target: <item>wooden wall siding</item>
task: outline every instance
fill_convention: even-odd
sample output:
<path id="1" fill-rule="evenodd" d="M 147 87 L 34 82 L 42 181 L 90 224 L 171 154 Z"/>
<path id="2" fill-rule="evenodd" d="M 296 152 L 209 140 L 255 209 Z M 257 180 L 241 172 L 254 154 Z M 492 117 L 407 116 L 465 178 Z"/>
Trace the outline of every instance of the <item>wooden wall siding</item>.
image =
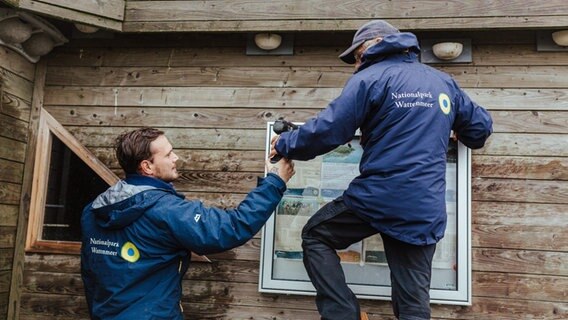
<path id="1" fill-rule="evenodd" d="M 129 32 L 198 31 L 287 31 L 356 30 L 364 21 L 377 18 L 386 19 L 403 29 L 451 30 L 464 29 L 537 27 L 544 28 L 566 27 L 568 20 L 568 8 L 562 0 L 555 0 L 544 3 L 537 0 L 528 0 L 466 1 L 462 0 L 442 1 L 414 1 L 410 0 L 390 1 L 361 0 L 357 1 L 322 0 L 251 1 L 247 0 L 171 1 L 146 1 L 126 0 L 125 18 L 123 30 Z"/>
<path id="2" fill-rule="evenodd" d="M 0 47 L 0 318 L 6 318 L 8 310 L 8 299 L 9 295 L 16 235 L 23 175 L 24 175 L 24 164 L 28 132 L 28 125 L 35 68 L 27 60 L 8 48 Z"/>
<path id="3" fill-rule="evenodd" d="M 334 34 L 320 35 L 320 42 L 300 41 L 295 48 L 296 55 L 283 57 L 245 57 L 243 45 L 228 34 L 218 46 L 208 41 L 187 41 L 188 47 L 179 47 L 177 42 L 152 42 L 155 47 L 145 48 L 126 38 L 119 43 L 60 48 L 50 56 L 45 89 L 45 108 L 74 135 L 114 171 L 119 171 L 112 148 L 114 138 L 125 130 L 145 125 L 163 128 L 182 159 L 178 165 L 182 176 L 175 186 L 190 198 L 203 198 L 207 204 L 233 208 L 255 184 L 255 177 L 262 174 L 265 139 L 265 122 L 282 116 L 294 120 L 301 120 L 314 115 L 339 93 L 351 70 L 336 60 L 342 46 L 321 44 L 335 41 Z M 568 55 L 556 52 L 536 53 L 533 33 L 507 41 L 503 34 L 478 32 L 470 35 L 475 41 L 472 64 L 436 66 L 453 74 L 474 99 L 490 109 L 495 121 L 495 132 L 485 148 L 472 152 L 473 278 L 473 307 L 433 305 L 433 319 L 564 319 L 568 317 L 568 238 L 563 231 L 568 227 L 568 89 L 567 80 Z M 184 281 L 183 305 L 188 319 L 317 319 L 313 297 L 259 294 L 257 289 L 260 240 L 257 236 L 245 245 L 230 251 L 210 256 L 211 264 L 194 263 Z M 88 319 L 77 256 L 31 254 L 26 256 L 21 318 Z M 388 302 L 362 301 L 362 307 L 375 319 L 393 319 Z M 208 5 L 207 1 L 179 1 L 178 5 Z"/>
<path id="4" fill-rule="evenodd" d="M 102 28 L 121 31 L 122 29 L 122 22 L 124 18 L 125 0 L 104 1 L 92 0 L 83 0 L 81 1 L 67 0 L 7 0 L 5 1 L 16 7 L 30 11 L 42 15 L 47 15 L 59 19 L 64 20 L 97 26 Z"/>

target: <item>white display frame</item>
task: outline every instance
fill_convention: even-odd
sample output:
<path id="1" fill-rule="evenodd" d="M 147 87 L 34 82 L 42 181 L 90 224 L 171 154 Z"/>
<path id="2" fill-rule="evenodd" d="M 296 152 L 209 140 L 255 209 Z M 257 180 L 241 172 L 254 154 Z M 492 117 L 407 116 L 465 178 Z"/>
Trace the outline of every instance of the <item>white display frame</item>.
<path id="1" fill-rule="evenodd" d="M 471 160 L 471 151 L 462 144 L 457 142 L 456 181 L 455 185 L 456 204 L 455 231 L 456 251 L 455 281 L 452 281 L 455 288 L 447 289 L 436 288 L 434 284 L 430 291 L 431 303 L 470 306 L 472 301 L 471 284 Z M 309 280 L 285 279 L 274 277 L 275 238 L 276 214 L 273 214 L 262 229 L 259 280 L 259 292 L 285 294 L 308 295 L 315 295 L 315 290 Z M 390 285 L 380 284 L 363 284 L 348 284 L 359 299 L 390 300 Z M 270 149 L 270 140 L 274 134 L 272 130 L 273 122 L 268 122 L 266 130 L 266 157 Z M 351 268 L 357 270 L 353 274 L 361 272 L 367 266 L 354 264 L 343 264 L 347 279 Z M 380 277 L 389 277 L 387 265 L 380 271 L 376 265 L 367 267 L 374 269 L 375 274 L 380 273 Z M 299 263 L 294 263 L 294 268 L 301 268 L 305 274 L 300 258 Z M 450 271 L 446 269 L 440 269 L 441 273 Z M 452 185 L 447 180 L 447 189 Z M 436 273 L 433 269 L 433 284 Z M 299 231 L 297 237 L 300 237 Z"/>

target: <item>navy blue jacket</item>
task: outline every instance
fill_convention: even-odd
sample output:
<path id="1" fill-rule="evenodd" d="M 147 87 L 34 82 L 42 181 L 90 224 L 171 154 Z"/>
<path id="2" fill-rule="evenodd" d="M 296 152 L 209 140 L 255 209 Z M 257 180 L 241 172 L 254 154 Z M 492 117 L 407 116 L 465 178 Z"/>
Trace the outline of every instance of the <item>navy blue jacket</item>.
<path id="1" fill-rule="evenodd" d="M 400 33 L 388 36 L 365 52 L 362 65 L 346 84 L 340 96 L 333 101 L 315 118 L 309 120 L 297 130 L 282 133 L 275 146 L 277 153 L 291 159 L 308 160 L 325 153 L 353 139 L 357 129 L 362 130 L 361 143 L 364 149 L 360 165 L 360 175 L 353 180 L 343 195 L 346 205 L 370 222 L 379 231 L 399 240 L 416 245 L 424 245 L 436 243 L 443 237 L 446 224 L 445 184 L 446 155 L 451 129 L 455 132 L 462 143 L 471 148 L 481 148 L 492 131 L 492 120 L 486 110 L 474 103 L 449 75 L 418 62 L 415 54 L 419 49 L 416 37 L 410 33 Z"/>
<path id="2" fill-rule="evenodd" d="M 200 201 L 185 201 L 183 195 L 177 193 L 171 185 L 155 178 L 136 175 L 131 175 L 110 188 L 84 209 L 81 222 L 82 230 L 81 271 L 90 312 L 92 319 L 126 319 L 183 319 L 180 303 L 182 291 L 181 280 L 188 268 L 190 251 L 200 254 L 208 254 L 227 250 L 243 244 L 255 235 L 265 223 L 279 202 L 286 188 L 284 181 L 276 175 L 270 173 L 266 178 L 260 179 L 257 188 L 250 192 L 236 209 L 226 210 L 205 207 Z"/>

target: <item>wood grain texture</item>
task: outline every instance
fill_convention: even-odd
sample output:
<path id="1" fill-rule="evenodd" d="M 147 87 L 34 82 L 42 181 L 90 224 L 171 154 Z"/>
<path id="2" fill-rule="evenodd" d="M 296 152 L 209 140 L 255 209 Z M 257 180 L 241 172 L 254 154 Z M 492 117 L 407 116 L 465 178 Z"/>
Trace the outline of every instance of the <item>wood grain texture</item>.
<path id="1" fill-rule="evenodd" d="M 55 84 L 65 82 L 71 85 L 84 83 L 105 86 L 116 86 L 122 83 L 133 85 L 137 83 L 144 85 L 160 83 L 167 86 L 262 87 L 288 88 L 292 87 L 309 88 L 341 88 L 353 73 L 352 67 L 339 66 L 333 67 L 228 67 L 188 67 L 170 68 L 166 67 L 146 68 L 141 67 L 128 69 L 103 67 L 79 69 L 61 69 L 68 74 L 63 80 L 56 75 L 52 76 L 51 82 Z M 515 89 L 524 88 L 528 89 L 541 88 L 557 89 L 565 86 L 564 74 L 568 71 L 568 66 L 440 66 L 439 69 L 453 76 L 460 85 L 465 88 L 508 88 Z M 151 80 L 160 77 L 160 82 Z"/>
<path id="2" fill-rule="evenodd" d="M 256 172 L 262 172 L 265 165 L 263 159 L 266 154 L 262 151 L 253 151 L 249 150 L 245 151 L 215 150 L 195 150 L 179 149 L 174 146 L 174 150 L 180 159 L 176 164 L 177 171 L 200 171 L 243 172 L 251 171 Z M 95 156 L 101 160 L 107 167 L 114 169 L 120 169 L 115 153 L 114 148 L 95 148 L 91 150 Z"/>
<path id="3" fill-rule="evenodd" d="M 555 226 L 524 226 L 476 225 L 472 225 L 472 246 L 476 247 L 491 248 L 519 249 L 534 250 L 547 250 L 561 252 L 568 252 L 568 237 L 562 228 Z"/>
<path id="4" fill-rule="evenodd" d="M 483 149 L 473 150 L 473 155 L 518 156 L 529 156 L 533 157 L 540 156 L 563 157 L 568 156 L 568 148 L 566 148 L 566 134 L 535 134 L 513 133 L 494 133 L 487 141 Z"/>
<path id="5" fill-rule="evenodd" d="M 305 299 L 301 296 L 266 294 L 255 298 L 256 284 L 242 284 L 220 281 L 193 281 L 191 285 L 184 282 L 182 303 L 203 304 L 209 305 L 208 309 L 212 307 L 224 320 L 227 313 L 232 314 L 246 311 L 251 312 L 256 308 L 263 310 L 270 308 L 275 311 L 285 309 L 287 313 L 302 310 L 315 310 L 312 299 Z M 492 319 L 508 319 L 512 316 L 528 316 L 540 319 L 562 319 L 566 314 L 565 310 L 566 302 L 535 301 L 520 299 L 511 299 L 491 297 L 475 297 L 473 306 L 468 308 L 456 306 L 442 306 L 433 309 L 433 317 L 446 318 L 454 318 L 458 314 L 458 319 L 477 319 L 484 316 L 490 315 Z M 42 310 L 66 319 L 71 316 L 78 318 L 84 317 L 86 304 L 83 298 L 64 294 L 50 293 L 52 303 Z M 22 316 L 43 304 L 41 293 L 27 292 L 22 297 Z M 385 301 L 362 301 L 361 307 L 373 314 L 391 314 L 390 303 Z M 68 289 L 55 287 L 48 282 L 44 285 L 35 286 L 60 292 Z M 44 276 L 35 279 L 44 279 L 49 278 Z M 498 308 L 503 305 L 507 305 L 507 308 Z M 277 319 L 290 319 L 285 316 Z M 200 319 L 200 314 L 195 315 L 195 317 Z M 208 313 L 213 311 L 202 310 Z M 295 308 L 290 308 L 291 304 Z"/>
<path id="6" fill-rule="evenodd" d="M 541 111 L 492 111 L 491 113 L 494 123 L 494 132 L 523 133 L 557 133 L 568 134 L 568 112 L 566 111 L 553 112 Z"/>
<path id="7" fill-rule="evenodd" d="M 517 273 L 541 275 L 562 276 L 568 276 L 568 253 L 564 252 L 542 251 L 524 250 L 489 248 L 473 248 L 472 253 L 473 271 L 481 271 L 501 273 Z"/>
<path id="8" fill-rule="evenodd" d="M 7 116 L 27 122 L 29 121 L 31 105 L 29 101 L 30 100 L 29 96 L 23 99 L 4 91 L 1 97 L 1 106 L 0 113 Z"/>
<path id="9" fill-rule="evenodd" d="M 28 128 L 28 123 L 24 121 L 10 117 L 0 113 L 0 136 L 1 136 L 22 142 L 27 142 L 28 133 L 27 126 Z"/>
<path id="10" fill-rule="evenodd" d="M 104 126 L 127 126 L 131 127 L 152 125 L 157 127 L 184 128 L 231 128 L 254 129 L 265 129 L 267 122 L 283 118 L 291 119 L 295 118 L 304 119 L 314 116 L 318 111 L 301 109 L 297 110 L 271 110 L 239 108 L 224 109 L 214 108 L 145 108 L 131 107 L 117 108 L 105 107 L 73 108 L 62 106 L 45 106 L 46 110 L 63 125 Z"/>
<path id="11" fill-rule="evenodd" d="M 1 204 L 0 205 L 0 226 L 10 226 L 15 227 L 17 223 L 17 214 L 19 209 L 17 205 Z"/>
<path id="12" fill-rule="evenodd" d="M 10 270 L 12 266 L 13 258 L 13 249 L 9 248 L 7 249 L 0 249 L 0 270 Z"/>
<path id="13" fill-rule="evenodd" d="M 333 18 L 340 20 L 352 19 L 395 18 L 436 18 L 452 16 L 459 17 L 549 16 L 568 15 L 568 9 L 559 6 L 554 2 L 545 4 L 534 2 L 535 6 L 532 9 L 526 1 L 518 4 L 502 0 L 494 1 L 484 1 L 483 6 L 484 10 L 480 11 L 478 3 L 456 0 L 443 2 L 428 2 L 417 5 L 415 1 L 405 0 L 394 2 L 386 1 L 356 1 L 314 0 L 310 1 L 294 0 L 267 3 L 259 0 L 255 1 L 238 0 L 234 1 L 134 1 L 127 1 L 126 10 L 126 21 L 219 20 L 307 20 Z"/>
<path id="14" fill-rule="evenodd" d="M 15 243 L 16 233 L 16 229 L 17 228 L 13 227 L 0 226 L 0 248 L 5 249 L 9 249 L 13 250 Z"/>
<path id="15" fill-rule="evenodd" d="M 0 49 L 0 62 L 1 60 L 0 68 L 5 69 L 26 79 L 27 80 L 32 81 L 34 80 L 35 66 L 27 60 L 24 57 L 13 50 L 7 47 L 2 46 Z"/>
<path id="16" fill-rule="evenodd" d="M 136 42 L 131 38 L 124 38 L 123 41 L 108 44 L 113 46 L 113 50 L 79 44 L 56 48 L 50 55 L 45 57 L 50 67 L 153 67 L 224 67 L 237 65 L 243 67 L 280 67 L 284 66 L 305 67 L 323 66 L 328 67 L 345 67 L 344 63 L 337 57 L 351 40 L 352 34 L 338 34 L 337 38 L 343 40 L 336 45 L 337 40 L 306 34 L 303 39 L 301 34 L 297 34 L 294 45 L 294 56 L 255 56 L 245 55 L 242 45 L 247 38 L 236 36 L 218 41 L 217 45 L 226 46 L 213 46 L 214 40 L 182 39 L 184 46 L 173 48 L 166 43 L 158 42 L 153 45 L 165 47 L 145 47 L 144 43 L 152 39 L 141 39 Z M 458 37 L 473 38 L 472 57 L 474 66 L 525 66 L 529 64 L 533 66 L 567 65 L 563 52 L 559 51 L 540 52 L 535 50 L 532 39 L 526 43 L 521 44 L 511 43 L 514 31 L 500 32 L 496 30 L 495 35 L 500 41 L 496 44 L 484 44 L 483 40 L 492 37 L 485 33 L 464 33 Z M 440 34 L 418 33 L 419 41 L 440 36 Z M 210 42 L 209 45 L 189 47 L 192 43 Z M 435 64 L 436 68 L 444 64 Z M 134 43 L 127 47 L 129 41 Z M 52 75 L 56 80 L 58 75 Z M 318 47 L 318 39 L 321 43 Z"/>
<path id="17" fill-rule="evenodd" d="M 19 203 L 21 192 L 21 184 L 17 184 L 6 182 L 4 182 L 0 184 L 0 203 L 5 204 L 12 205 L 16 205 Z"/>
<path id="18" fill-rule="evenodd" d="M 0 182 L 9 182 L 17 184 L 21 184 L 23 175 L 23 164 L 18 162 L 0 159 Z"/>
<path id="19" fill-rule="evenodd" d="M 562 229 L 568 227 L 568 215 L 564 213 L 568 212 L 568 204 L 543 204 L 520 202 L 496 202 L 474 201 L 472 204 L 472 223 L 475 225 L 493 225 L 538 226 L 555 227 Z"/>
<path id="20" fill-rule="evenodd" d="M 473 289 L 478 296 L 489 297 L 507 297 L 512 299 L 542 301 L 553 301 L 566 303 L 566 289 L 568 286 L 568 278 L 562 277 L 524 275 L 514 274 L 500 274 L 481 272 L 473 272 Z"/>
<path id="21" fill-rule="evenodd" d="M 323 31 L 335 32 L 340 31 L 348 31 L 355 32 L 360 26 L 369 21 L 369 19 L 352 19 L 348 20 L 326 19 L 293 21 L 287 20 L 220 20 L 198 21 L 129 21 L 128 14 L 122 26 L 123 32 L 245 32 L 264 32 L 268 30 L 274 32 Z M 402 30 L 427 31 L 441 31 L 452 32 L 462 30 L 481 30 L 486 29 L 497 30 L 501 29 L 505 30 L 522 28 L 535 29 L 556 29 L 565 27 L 568 23 L 568 15 L 563 15 L 552 18 L 547 16 L 531 16 L 476 17 L 420 18 L 414 19 L 398 18 L 386 19 L 393 25 Z"/>
<path id="22" fill-rule="evenodd" d="M 26 235 L 27 217 L 29 213 L 33 174 L 33 161 L 35 153 L 35 142 L 37 131 L 37 126 L 43 99 L 43 88 L 45 85 L 45 63 L 39 62 L 37 66 L 34 81 L 33 95 L 30 100 L 33 104 L 29 110 L 29 119 L 26 120 L 30 123 L 28 131 L 29 133 L 29 147 L 26 145 L 24 164 L 24 173 L 22 179 L 21 193 L 18 198 L 19 211 L 17 217 L 18 222 L 15 233 L 14 255 L 12 269 L 8 310 L 7 313 L 7 318 L 12 319 L 19 319 L 20 297 L 22 282 L 22 275 L 24 268 L 24 244 Z"/>
<path id="23" fill-rule="evenodd" d="M 99 16 L 104 18 L 108 18 L 114 20 L 123 20 L 124 16 L 124 12 L 125 0 L 106 1 L 86 0 L 79 2 L 71 0 L 51 0 L 47 1 L 43 0 L 38 0 L 38 2 L 44 3 L 45 6 L 49 6 L 58 7 L 62 9 L 70 9 L 70 11 L 76 11 L 85 13 L 89 15 Z M 20 2 L 25 3 L 25 0 Z"/>
<path id="24" fill-rule="evenodd" d="M 9 297 L 10 297 L 13 264 L 17 239 L 17 234 L 19 208 L 24 172 L 24 163 L 28 131 L 28 124 L 30 112 L 30 102 L 32 98 L 32 90 L 35 73 L 35 66 L 17 53 L 5 47 L 0 47 L 0 54 L 0 249 L 0 299 L 0 318 L 7 318 L 11 315 L 9 311 L 10 305 Z"/>
<path id="25" fill-rule="evenodd" d="M 335 28 L 346 32 L 298 35 L 294 56 L 245 56 L 244 36 L 233 32 L 274 27 L 293 28 L 300 26 L 291 20 L 207 21 L 194 22 L 187 20 L 139 22 L 138 27 L 177 31 L 187 28 L 235 28 L 230 35 L 132 35 L 95 43 L 84 41 L 57 50 L 47 57 L 48 68 L 45 91 L 45 106 L 64 127 L 115 172 L 120 172 L 112 150 L 114 139 L 121 132 L 146 125 L 163 129 L 181 159 L 177 166 L 183 176 L 174 185 L 190 199 L 200 199 L 207 205 L 233 209 L 256 184 L 256 177 L 262 175 L 266 140 L 266 121 L 282 116 L 288 119 L 302 121 L 316 114 L 338 95 L 353 69 L 337 61 L 337 55 L 363 20 L 305 20 L 298 30 Z M 473 39 L 473 62 L 469 64 L 440 64 L 433 67 L 450 72 L 475 102 L 489 109 L 493 117 L 495 131 L 484 148 L 472 151 L 472 225 L 473 303 L 472 307 L 433 305 L 433 319 L 500 320 L 523 319 L 566 319 L 568 310 L 565 288 L 568 275 L 568 239 L 564 231 L 568 225 L 568 94 L 566 80 L 567 56 L 561 52 L 539 52 L 535 50 L 535 25 L 542 27 L 568 22 L 563 16 L 483 16 L 463 16 L 431 18 L 400 17 L 388 20 L 416 27 L 426 38 L 448 36 L 445 32 L 426 31 L 430 28 L 524 28 L 523 30 L 459 32 L 450 33 Z M 183 281 L 185 316 L 192 319 L 317 319 L 313 297 L 257 293 L 261 238 L 258 234 L 243 246 L 211 256 L 212 264 L 193 263 Z M 22 286 L 22 318 L 88 319 L 81 291 L 78 256 L 57 254 L 28 254 L 25 258 L 25 280 Z M 388 302 L 362 300 L 361 305 L 373 319 L 394 319 Z M 204 6 L 212 1 L 174 1 L 161 4 Z M 470 1 L 452 1 L 450 6 L 474 6 Z M 510 9 L 520 14 L 530 7 Z M 242 0 L 242 4 L 251 5 L 258 2 Z M 353 6 L 338 11 L 355 10 Z"/>
<path id="26" fill-rule="evenodd" d="M 568 252 L 556 252 L 512 249 L 486 248 L 473 248 L 472 252 L 474 265 L 472 270 L 476 271 L 506 273 L 514 273 L 555 276 L 568 276 Z M 257 273 L 259 271 L 243 271 L 260 261 L 259 250 L 260 240 L 255 238 L 241 247 L 221 253 L 208 256 L 213 261 L 212 265 L 193 264 L 186 278 L 191 279 L 214 280 L 215 274 L 219 267 L 225 270 L 234 270 L 228 267 L 238 265 L 234 271 L 228 271 L 237 274 L 250 272 Z M 28 254 L 26 258 L 26 270 L 61 273 L 78 273 L 80 266 L 80 259 L 78 255 L 62 255 Z M 254 282 L 256 275 L 250 275 L 241 280 Z M 247 263 L 242 261 L 252 261 Z M 196 268 L 194 273 L 192 268 Z"/>
<path id="27" fill-rule="evenodd" d="M 9 291 L 10 280 L 11 272 L 10 270 L 0 270 L 0 293 L 5 293 Z"/>
<path id="28" fill-rule="evenodd" d="M 74 86 L 68 79 L 61 82 L 67 86 L 50 86 L 46 88 L 46 105 L 93 106 L 145 106 L 168 107 L 204 107 L 227 108 L 237 107 L 258 108 L 322 108 L 338 96 L 341 90 L 337 88 L 262 88 L 230 87 L 226 88 L 214 87 L 175 87 L 171 86 L 163 87 L 91 87 Z M 153 85 L 160 82 L 159 77 L 145 83 Z M 178 85 L 183 86 L 187 84 L 182 81 L 178 82 L 179 78 L 174 78 Z M 167 85 L 167 79 L 162 84 Z M 119 82 L 127 85 L 123 80 Z"/>
<path id="29" fill-rule="evenodd" d="M 116 20 L 112 18 L 109 18 L 79 11 L 75 9 L 71 9 L 54 5 L 53 1 L 18 0 L 19 2 L 19 8 L 24 9 L 44 15 L 50 16 L 59 19 L 69 20 L 75 22 L 86 24 L 117 31 L 122 31 L 122 21 Z M 119 6 L 124 1 L 120 0 L 121 1 L 109 1 L 110 4 L 114 3 Z M 82 4 L 78 3 L 73 7 L 82 8 Z M 68 4 L 71 2 L 66 0 Z"/>
<path id="30" fill-rule="evenodd" d="M 187 149 L 228 150 L 248 150 L 265 151 L 264 147 L 266 142 L 266 130 L 209 128 L 166 128 L 157 126 L 154 124 L 148 124 L 163 130 L 175 149 Z M 135 129 L 132 127 L 88 127 L 66 126 L 71 133 L 82 143 L 88 147 L 110 147 L 114 145 L 114 141 L 119 134 L 126 131 Z M 144 124 L 140 123 L 139 126 Z"/>
<path id="31" fill-rule="evenodd" d="M 482 179 L 476 179 L 472 181 L 472 186 L 473 200 L 512 202 L 546 203 L 561 204 L 568 204 L 568 181 L 560 181 L 540 180 L 514 180 L 502 179 L 484 178 Z"/>
<path id="32" fill-rule="evenodd" d="M 83 73 L 79 70 L 61 69 L 67 73 L 65 81 L 69 81 L 73 84 L 87 81 L 98 86 L 111 86 L 123 83 L 131 85 L 137 83 L 154 85 L 159 84 L 166 86 L 182 86 L 247 87 L 268 87 L 285 88 L 296 87 L 341 88 L 353 72 L 352 66 L 328 67 L 247 67 L 233 66 L 221 67 L 210 66 L 206 67 L 178 67 L 174 68 L 166 67 L 142 68 L 138 67 L 130 69 L 101 67 L 97 68 L 85 68 Z M 51 82 L 62 82 L 57 75 L 53 75 Z M 159 82 L 153 81 L 160 78 Z"/>
<path id="33" fill-rule="evenodd" d="M 22 77 L 18 74 L 14 73 L 0 67 L 0 79 L 2 79 L 2 93 L 12 95 L 24 100 L 29 103 L 31 100 L 33 87 L 33 83 L 25 78 Z"/>
<path id="34" fill-rule="evenodd" d="M 548 180 L 568 180 L 568 159 L 555 157 L 528 157 L 506 156 L 492 156 L 478 155 L 473 158 L 472 165 L 472 175 L 478 177 L 498 178 L 521 179 Z"/>
<path id="35" fill-rule="evenodd" d="M 93 86 L 97 80 L 91 80 L 81 81 L 77 79 L 52 79 L 56 85 L 47 87 L 47 105 L 71 105 L 128 106 L 215 107 L 315 108 L 324 108 L 341 93 L 341 88 L 259 88 L 237 87 L 182 87 L 186 84 L 177 78 L 172 78 L 178 83 L 173 86 L 161 87 L 137 86 L 142 83 L 129 83 L 129 79 L 118 80 L 113 83 L 118 87 L 99 87 Z M 490 110 L 528 110 L 538 116 L 538 111 L 564 111 L 568 109 L 567 94 L 565 90 L 557 89 L 487 89 L 469 88 L 464 90 L 479 104 Z M 144 85 L 167 84 L 162 82 L 157 82 L 161 78 L 155 78 L 154 81 L 144 81 Z M 121 72 L 114 69 L 111 73 Z"/>

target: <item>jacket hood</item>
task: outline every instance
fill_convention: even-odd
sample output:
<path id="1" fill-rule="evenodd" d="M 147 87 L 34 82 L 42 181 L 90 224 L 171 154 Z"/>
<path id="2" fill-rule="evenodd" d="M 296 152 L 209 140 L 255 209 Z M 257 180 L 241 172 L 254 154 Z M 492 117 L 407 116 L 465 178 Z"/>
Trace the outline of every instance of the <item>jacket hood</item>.
<path id="1" fill-rule="evenodd" d="M 363 55 L 362 60 L 362 64 L 357 71 L 362 70 L 371 65 L 381 60 L 385 57 L 394 54 L 400 53 L 408 49 L 412 56 L 414 56 L 421 51 L 420 50 L 418 40 L 414 34 L 407 32 L 403 32 L 385 36 L 380 42 L 368 48 Z"/>
<path id="2" fill-rule="evenodd" d="M 161 189 L 177 195 L 183 197 L 175 192 L 172 185 L 155 178 L 136 175 L 130 175 L 124 180 L 122 180 L 102 193 L 92 202 L 91 207 L 96 217 L 97 224 L 102 228 L 115 229 L 120 229 L 129 225 L 138 218 L 164 194 L 149 193 L 144 191 L 156 189 Z"/>

